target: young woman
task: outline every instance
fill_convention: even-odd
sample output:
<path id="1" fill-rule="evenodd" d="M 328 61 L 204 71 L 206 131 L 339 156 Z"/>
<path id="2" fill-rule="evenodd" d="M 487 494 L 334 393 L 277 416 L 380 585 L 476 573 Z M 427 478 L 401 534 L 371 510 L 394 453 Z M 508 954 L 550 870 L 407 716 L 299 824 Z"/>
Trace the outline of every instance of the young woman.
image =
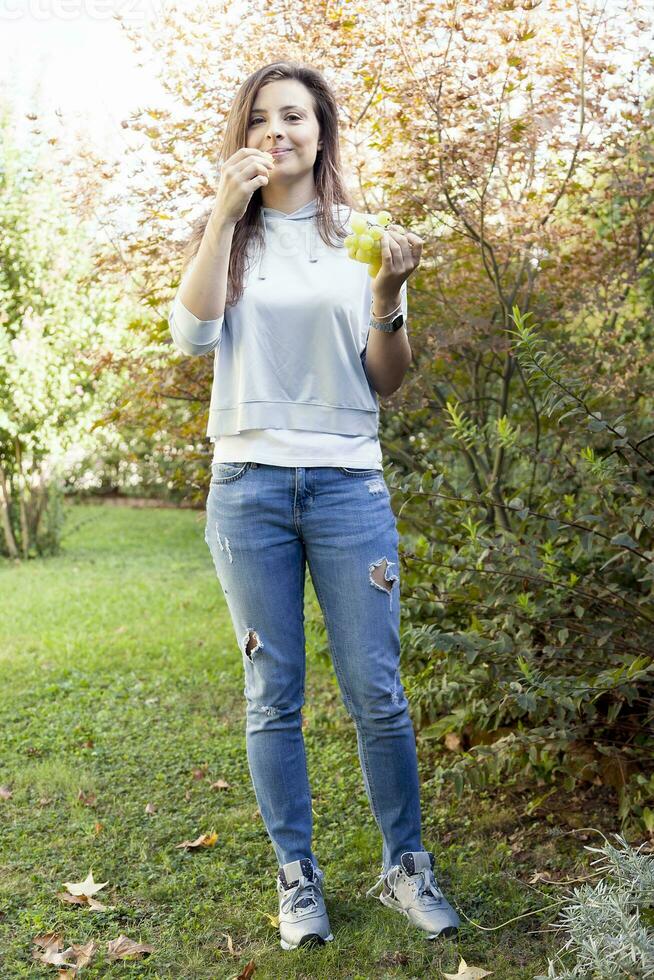
<path id="1" fill-rule="evenodd" d="M 321 73 L 298 63 L 279 62 L 254 71 L 240 86 L 227 121 L 218 191 L 210 214 L 197 224 L 189 241 L 185 271 L 168 319 L 174 343 L 189 356 L 215 351 L 213 384 L 207 433 L 215 442 L 205 535 L 231 616 L 244 665 L 248 764 L 259 808 L 279 864 L 277 882 L 281 944 L 285 950 L 333 939 L 322 891 L 323 875 L 312 849 L 312 803 L 302 730 L 305 673 L 304 590 L 306 563 L 324 616 L 334 667 L 344 704 L 355 723 L 365 791 L 383 840 L 382 871 L 369 896 L 381 884 L 380 901 L 403 914 L 430 938 L 455 934 L 460 920 L 434 878 L 434 854 L 422 847 L 418 773 L 414 731 L 400 677 L 398 532 L 381 463 L 377 394 L 388 395 L 399 387 L 412 356 L 403 319 L 407 316 L 406 280 L 419 263 L 422 240 L 398 225 L 388 225 L 382 239 L 382 267 L 373 280 L 366 265 L 350 259 L 343 244 L 353 206 L 341 175 L 337 103 Z"/>

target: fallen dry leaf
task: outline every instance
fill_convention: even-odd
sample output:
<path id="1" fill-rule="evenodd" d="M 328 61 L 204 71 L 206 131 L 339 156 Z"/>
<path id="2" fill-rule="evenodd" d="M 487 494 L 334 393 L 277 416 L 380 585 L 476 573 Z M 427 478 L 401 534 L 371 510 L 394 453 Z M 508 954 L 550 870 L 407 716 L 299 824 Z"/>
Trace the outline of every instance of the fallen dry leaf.
<path id="1" fill-rule="evenodd" d="M 5 800 L 11 798 L 14 792 L 8 787 L 3 785 L 0 788 L 0 798 Z"/>
<path id="2" fill-rule="evenodd" d="M 210 789 L 215 790 L 226 789 L 231 788 L 231 784 L 222 779 L 218 779 L 218 780 L 214 782 L 210 785 Z"/>
<path id="3" fill-rule="evenodd" d="M 33 939 L 34 946 L 42 947 L 43 951 L 33 950 L 32 955 L 34 960 L 50 965 L 60 966 L 66 968 L 59 971 L 59 977 L 76 976 L 78 971 L 89 963 L 98 948 L 98 943 L 91 939 L 84 945 L 74 944 L 64 950 L 62 938 L 57 934 L 51 933 Z"/>
<path id="4" fill-rule="evenodd" d="M 145 943 L 138 943 L 121 934 L 118 938 L 107 943 L 107 952 L 109 960 L 122 959 L 140 959 L 144 954 L 148 954 L 154 951 L 154 947 Z"/>
<path id="5" fill-rule="evenodd" d="M 44 948 L 42 952 L 33 949 L 33 960 L 49 965 L 75 968 L 75 963 L 73 962 L 72 947 L 62 951 L 61 952 L 55 944 Z"/>
<path id="6" fill-rule="evenodd" d="M 58 933 L 54 932 L 49 932 L 42 936 L 35 936 L 32 941 L 35 946 L 39 946 L 44 950 L 51 952 L 60 952 L 64 947 L 64 941 Z M 31 953 L 35 960 L 41 959 L 42 954 L 34 948 Z"/>
<path id="7" fill-rule="evenodd" d="M 263 914 L 268 918 L 273 926 L 277 928 L 279 925 L 279 916 L 270 914 L 271 913 L 264 912 Z"/>
<path id="8" fill-rule="evenodd" d="M 153 814 L 156 812 L 156 808 L 154 804 L 148 802 L 145 808 L 145 813 L 149 814 Z"/>
<path id="9" fill-rule="evenodd" d="M 106 886 L 109 882 L 99 883 L 94 882 L 92 871 L 91 869 L 86 879 L 82 882 L 64 882 L 64 885 L 72 895 L 90 897 Z"/>
<path id="10" fill-rule="evenodd" d="M 482 968 L 473 966 L 468 966 L 463 958 L 461 958 L 459 965 L 457 974 L 443 973 L 443 977 L 447 980 L 479 980 L 492 974 L 493 971 L 487 971 Z"/>
<path id="11" fill-rule="evenodd" d="M 70 948 L 71 949 L 76 960 L 76 968 L 79 970 L 88 964 L 97 950 L 99 945 L 95 940 L 89 940 L 86 944 L 82 945 L 73 944 Z"/>
<path id="12" fill-rule="evenodd" d="M 194 779 L 199 780 L 204 778 L 207 774 L 207 766 L 201 767 L 196 769 L 192 771 L 192 775 Z"/>
<path id="13" fill-rule="evenodd" d="M 237 980 L 249 980 L 256 968 L 255 961 L 251 960 L 244 968 L 238 976 Z"/>
<path id="14" fill-rule="evenodd" d="M 107 906 L 99 902 L 92 897 L 87 897 L 86 901 L 89 907 L 93 910 L 100 911 L 104 911 L 115 908 L 115 906 Z"/>
<path id="15" fill-rule="evenodd" d="M 97 798 L 95 794 L 91 793 L 85 793 L 80 787 L 78 794 L 77 799 L 83 803 L 84 805 L 92 807 L 96 805 Z"/>
<path id="16" fill-rule="evenodd" d="M 115 908 L 115 906 L 108 906 L 101 903 L 92 897 L 83 895 L 79 896 L 73 895 L 67 892 L 62 893 L 56 893 L 57 898 L 70 904 L 74 904 L 86 906 L 95 911 L 107 911 Z"/>
<path id="17" fill-rule="evenodd" d="M 57 946 L 63 945 L 57 936 L 56 942 L 45 947 L 42 954 L 33 949 L 31 956 L 40 963 L 46 963 L 52 966 L 65 967 L 56 975 L 61 978 L 76 977 L 79 970 L 90 963 L 98 947 L 98 943 L 91 939 L 83 946 L 74 944 L 61 952 L 57 951 Z"/>
<path id="18" fill-rule="evenodd" d="M 43 934 L 32 939 L 33 944 L 41 947 L 45 947 L 51 945 L 58 945 L 58 949 L 63 947 L 63 941 L 61 936 L 57 933 L 51 932 L 52 933 Z"/>
<path id="19" fill-rule="evenodd" d="M 70 903 L 70 904 L 87 905 L 87 898 L 84 896 L 76 896 L 66 892 L 62 893 L 56 893 L 56 897 L 63 901 Z"/>
<path id="20" fill-rule="evenodd" d="M 185 841 L 174 846 L 178 848 L 197 849 L 197 848 L 204 847 L 214 846 L 218 838 L 217 832 L 213 831 L 212 832 L 200 835 L 195 841 Z"/>

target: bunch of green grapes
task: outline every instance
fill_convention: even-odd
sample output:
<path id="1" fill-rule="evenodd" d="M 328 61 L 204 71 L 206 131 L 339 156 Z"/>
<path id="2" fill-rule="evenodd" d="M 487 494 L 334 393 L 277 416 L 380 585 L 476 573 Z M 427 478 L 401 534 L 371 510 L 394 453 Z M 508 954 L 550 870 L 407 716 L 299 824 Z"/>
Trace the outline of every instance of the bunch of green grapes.
<path id="1" fill-rule="evenodd" d="M 384 228 L 391 222 L 391 215 L 388 211 L 382 210 L 376 214 L 372 222 L 363 215 L 354 211 L 351 220 L 352 233 L 343 240 L 350 258 L 367 264 L 370 277 L 375 278 L 382 264 L 381 249 L 381 240 Z"/>

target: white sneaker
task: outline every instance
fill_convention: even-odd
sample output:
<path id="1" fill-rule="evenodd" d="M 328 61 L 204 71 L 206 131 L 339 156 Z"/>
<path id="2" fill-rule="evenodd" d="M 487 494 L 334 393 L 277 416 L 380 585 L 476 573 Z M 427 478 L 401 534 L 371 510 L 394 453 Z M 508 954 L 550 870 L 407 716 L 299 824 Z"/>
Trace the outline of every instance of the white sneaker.
<path id="1" fill-rule="evenodd" d="M 378 896 L 383 904 L 402 913 L 415 925 L 426 932 L 428 939 L 456 936 L 461 921 L 456 912 L 445 898 L 434 876 L 434 856 L 432 852 L 424 851 L 404 852 L 401 856 L 401 863 L 380 874 L 378 880 L 366 893 L 366 897 L 372 894 L 383 881 L 383 890 Z"/>
<path id="2" fill-rule="evenodd" d="M 321 945 L 333 939 L 322 892 L 323 871 L 314 866 L 309 857 L 287 863 L 280 868 L 277 878 L 277 888 L 279 900 L 279 918 L 280 942 L 283 949 L 288 950 L 307 945 Z"/>

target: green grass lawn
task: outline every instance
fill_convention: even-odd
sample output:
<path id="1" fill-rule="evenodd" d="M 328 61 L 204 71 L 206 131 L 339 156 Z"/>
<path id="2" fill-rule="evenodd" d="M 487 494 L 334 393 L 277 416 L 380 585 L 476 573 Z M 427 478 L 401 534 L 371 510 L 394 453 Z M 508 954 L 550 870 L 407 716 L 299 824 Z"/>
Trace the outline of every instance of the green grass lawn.
<path id="1" fill-rule="evenodd" d="M 101 945 L 82 977 L 232 978 L 254 959 L 256 978 L 331 978 L 440 977 L 443 970 L 456 973 L 460 953 L 467 962 L 493 971 L 493 980 L 534 978 L 561 941 L 545 930 L 554 912 L 531 916 L 494 931 L 484 931 L 465 921 L 457 940 L 428 942 L 406 919 L 364 894 L 377 878 L 382 843 L 364 794 L 353 725 L 343 707 L 331 667 L 324 661 L 324 630 L 309 576 L 306 599 L 308 659 L 304 731 L 314 800 L 314 851 L 325 872 L 325 895 L 335 941 L 322 948 L 284 952 L 269 916 L 277 916 L 276 858 L 260 817 L 247 766 L 241 656 L 205 539 L 203 512 L 67 504 L 62 555 L 15 565 L 0 558 L 0 783 L 14 792 L 0 803 L 0 978 L 57 975 L 57 968 L 32 962 L 32 937 L 59 931 L 66 946 L 96 939 Z M 559 899 L 562 890 L 528 882 L 536 870 L 573 874 L 582 844 L 559 833 L 551 814 L 524 816 L 524 800 L 509 795 L 453 797 L 430 783 L 430 745 L 418 737 L 422 784 L 423 844 L 435 851 L 439 880 L 451 901 L 477 923 L 490 927 Z M 82 881 L 91 867 L 96 881 L 109 883 L 96 897 L 114 908 L 103 912 L 67 904 L 56 898 L 65 881 Z M 149 957 L 128 963 L 107 960 L 106 942 L 122 934 L 155 947 Z M 216 845 L 189 852 L 175 846 L 214 830 Z M 218 778 L 229 782 L 229 789 L 210 789 Z"/>

